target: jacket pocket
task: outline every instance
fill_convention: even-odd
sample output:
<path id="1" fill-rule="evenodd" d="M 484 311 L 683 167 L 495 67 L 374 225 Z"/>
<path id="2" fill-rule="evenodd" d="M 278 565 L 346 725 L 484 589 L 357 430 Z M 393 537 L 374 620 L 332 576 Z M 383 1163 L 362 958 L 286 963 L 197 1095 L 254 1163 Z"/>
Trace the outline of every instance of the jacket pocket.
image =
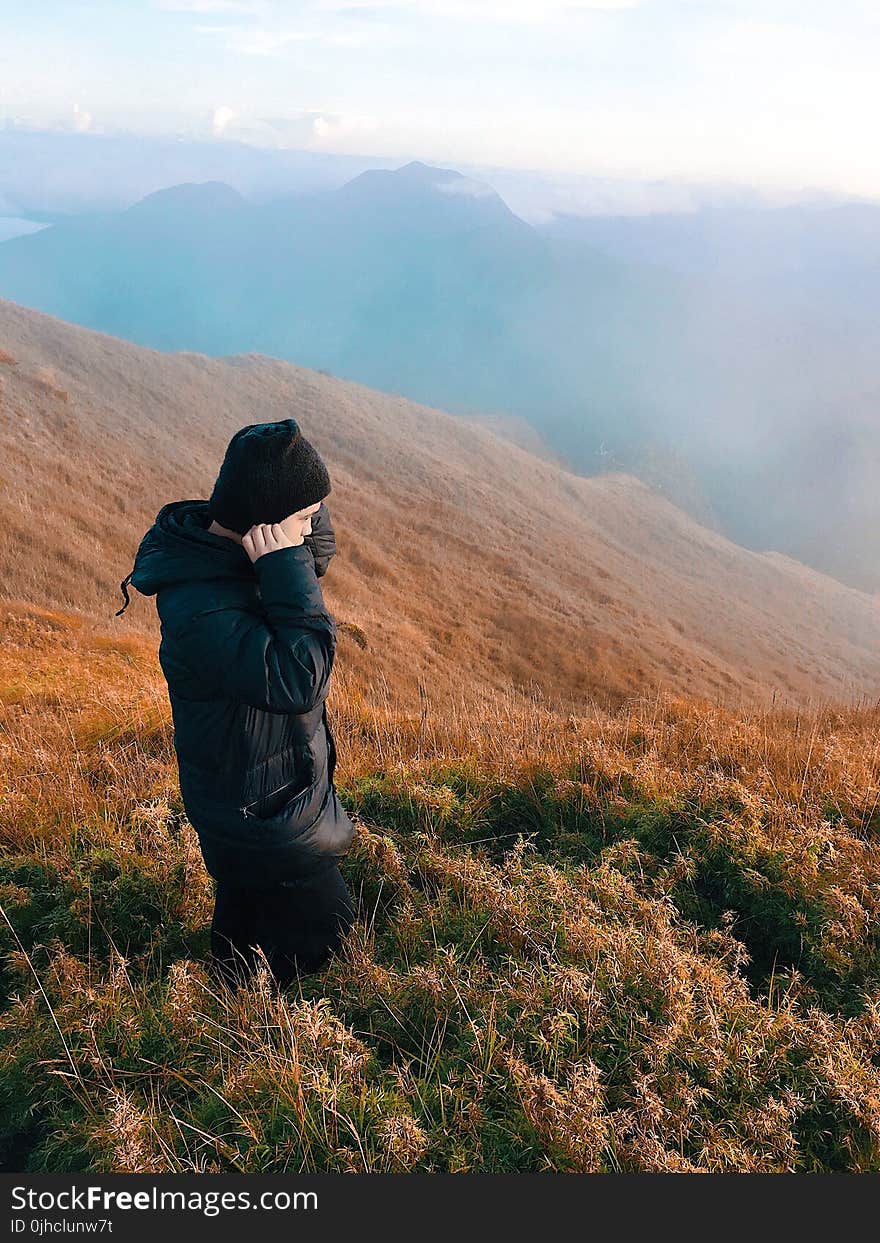
<path id="1" fill-rule="evenodd" d="M 309 786 L 284 799 L 271 814 L 256 816 L 250 811 L 243 811 L 244 823 L 249 829 L 251 841 L 267 847 L 277 846 L 291 841 L 311 829 L 324 813 L 328 797 L 332 790 L 323 775 Z"/>
<path id="2" fill-rule="evenodd" d="M 308 781 L 308 775 L 296 777 L 250 803 L 243 805 L 240 809 L 246 818 L 261 821 L 273 820 L 285 813 L 293 810 L 293 805 L 297 799 L 313 790 L 318 781 Z"/>
<path id="3" fill-rule="evenodd" d="M 311 746 L 295 744 L 277 752 L 251 769 L 242 785 L 238 807 L 240 813 L 251 822 L 272 820 L 281 814 L 298 798 L 316 785 L 320 776 L 320 770 Z"/>

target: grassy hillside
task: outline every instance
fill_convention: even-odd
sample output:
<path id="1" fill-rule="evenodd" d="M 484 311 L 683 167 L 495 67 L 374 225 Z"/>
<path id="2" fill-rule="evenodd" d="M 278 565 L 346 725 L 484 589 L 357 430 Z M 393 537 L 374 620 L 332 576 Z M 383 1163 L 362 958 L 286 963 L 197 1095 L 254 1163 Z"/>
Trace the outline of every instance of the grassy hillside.
<path id="1" fill-rule="evenodd" d="M 879 601 L 780 556 L 747 551 L 693 521 L 651 489 L 624 474 L 580 478 L 475 422 L 273 359 L 246 355 L 224 360 L 144 349 L 0 300 L 0 580 L 4 595 L 94 618 L 121 633 L 157 633 L 154 604 L 139 597 L 119 622 L 113 617 L 140 538 L 166 501 L 208 495 L 229 437 L 244 424 L 295 415 L 327 461 L 334 486 L 329 499 L 340 551 L 323 583 L 329 608 L 366 640 L 350 654 L 349 671 L 362 691 L 374 680 L 400 705 L 415 702 L 424 683 L 438 696 L 460 686 L 465 668 L 469 693 L 515 689 L 527 704 L 535 692 L 557 701 L 614 703 L 656 687 L 733 702 L 851 700 L 880 695 Z"/>
<path id="2" fill-rule="evenodd" d="M 262 976 L 237 1000 L 220 990 L 205 970 L 212 888 L 179 801 L 165 692 L 151 638 L 111 635 L 80 617 L 24 604 L 5 604 L 0 612 L 0 890 L 4 996 L 0 1019 L 0 1145 L 5 1168 L 60 1171 L 547 1170 L 880 1171 L 880 852 L 880 709 L 740 713 L 664 695 L 630 699 L 614 711 L 558 712 L 499 693 L 473 694 L 441 709 L 428 697 L 406 715 L 374 691 L 368 698 L 350 674 L 355 645 L 343 634 L 329 710 L 341 745 L 337 784 L 359 827 L 343 870 L 361 909 L 355 932 L 329 970 L 280 997 Z"/>

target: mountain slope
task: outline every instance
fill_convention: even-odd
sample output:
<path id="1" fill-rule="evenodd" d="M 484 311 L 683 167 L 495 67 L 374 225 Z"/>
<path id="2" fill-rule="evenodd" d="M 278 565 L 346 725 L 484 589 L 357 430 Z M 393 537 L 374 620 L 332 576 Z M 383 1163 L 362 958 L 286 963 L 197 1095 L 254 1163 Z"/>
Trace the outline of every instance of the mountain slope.
<path id="1" fill-rule="evenodd" d="M 340 187 L 255 204 L 219 180 L 168 186 L 124 210 L 69 218 L 41 231 L 0 243 L 0 296 L 152 348 L 200 350 L 215 356 L 257 351 L 459 413 L 491 412 L 527 421 L 572 469 L 589 474 L 612 465 L 657 486 L 695 517 L 752 548 L 775 547 L 865 590 L 880 587 L 880 521 L 877 353 L 880 346 L 880 209 L 876 204 L 716 211 L 622 219 L 561 217 L 542 226 L 527 225 L 486 183 L 416 161 L 394 170 L 369 169 Z"/>
<path id="2" fill-rule="evenodd" d="M 138 541 L 160 506 L 168 500 L 207 495 L 229 436 L 242 424 L 295 415 L 327 459 L 334 485 L 329 501 L 341 547 L 325 581 L 328 604 L 337 617 L 362 629 L 369 647 L 346 641 L 341 676 L 384 681 L 391 696 L 412 697 L 421 678 L 438 694 L 512 685 L 582 702 L 587 695 L 641 693 L 659 682 L 674 690 L 717 696 L 849 697 L 880 692 L 878 601 L 788 560 L 748 551 L 701 527 L 638 481 L 623 475 L 579 478 L 503 439 L 482 425 L 266 357 L 240 356 L 224 360 L 148 350 L 0 301 L 0 483 L 0 574 L 6 595 L 89 613 L 107 621 L 121 602 L 117 586 L 130 567 Z M 137 597 L 118 627 L 155 630 L 154 604 Z"/>

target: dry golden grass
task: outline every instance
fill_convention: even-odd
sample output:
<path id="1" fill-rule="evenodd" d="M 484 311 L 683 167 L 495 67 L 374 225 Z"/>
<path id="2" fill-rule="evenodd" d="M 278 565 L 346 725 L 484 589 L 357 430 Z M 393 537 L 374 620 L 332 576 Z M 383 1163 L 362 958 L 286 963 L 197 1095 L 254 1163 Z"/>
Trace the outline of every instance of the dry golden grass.
<path id="1" fill-rule="evenodd" d="M 145 350 L 0 301 L 0 569 L 6 597 L 0 616 L 0 1162 L 34 1170 L 880 1170 L 880 723 L 876 601 L 775 555 L 748 553 L 698 526 L 640 484 L 621 476 L 584 480 L 469 421 L 259 356 L 219 360 Z M 178 794 L 167 693 L 157 661 L 154 603 L 138 598 L 117 622 L 118 589 L 142 533 L 164 501 L 207 494 L 227 439 L 241 424 L 295 414 L 329 461 L 340 550 L 323 585 L 342 632 L 329 707 L 339 747 L 338 787 L 359 828 L 344 870 L 361 912 L 352 937 L 325 973 L 280 996 L 263 974 L 238 998 L 218 988 L 205 968 L 213 889 Z"/>
<path id="2" fill-rule="evenodd" d="M 538 692 L 577 707 L 590 699 L 606 707 L 652 687 L 725 701 L 851 702 L 880 696 L 879 602 L 774 554 L 751 553 L 701 527 L 636 480 L 619 475 L 582 479 L 475 422 L 269 358 L 248 355 L 223 360 L 143 349 L 0 300 L 0 346 L 16 363 L 0 369 L 0 575 L 5 595 L 94 618 L 121 633 L 157 634 L 154 604 L 137 596 L 122 620 L 113 617 L 139 541 L 164 502 L 208 494 L 229 436 L 245 423 L 295 415 L 326 458 L 334 485 L 329 501 L 341 548 L 323 583 L 328 604 L 339 620 L 359 629 L 367 646 L 351 654 L 352 669 L 362 681 L 381 676 L 399 706 L 414 701 L 423 682 L 437 699 L 466 672 L 468 690 Z"/>
<path id="3" fill-rule="evenodd" d="M 7 604 L 0 615 L 0 836 L 0 919 L 7 1004 L 0 1014 L 0 1145 L 7 1168 L 79 1171 L 855 1170 L 880 1171 L 879 709 L 730 710 L 658 693 L 576 713 L 501 692 L 424 699 L 404 713 L 379 680 L 363 683 L 351 659 L 362 649 L 343 636 L 329 707 L 339 745 L 338 785 L 359 829 L 344 871 L 361 909 L 353 934 L 326 972 L 281 995 L 263 974 L 237 998 L 218 987 L 204 967 L 212 890 L 178 795 L 165 690 L 150 639 L 119 640 L 61 612 Z"/>

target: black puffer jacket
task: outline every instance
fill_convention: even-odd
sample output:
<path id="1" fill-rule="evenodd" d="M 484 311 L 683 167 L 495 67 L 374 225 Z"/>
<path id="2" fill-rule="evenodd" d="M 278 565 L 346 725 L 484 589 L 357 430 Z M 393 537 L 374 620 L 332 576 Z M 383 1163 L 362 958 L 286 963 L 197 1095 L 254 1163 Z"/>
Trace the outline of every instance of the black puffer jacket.
<path id="1" fill-rule="evenodd" d="M 335 863 L 349 850 L 355 828 L 338 799 L 333 779 L 337 756 L 324 705 L 336 650 L 336 623 L 326 608 L 318 579 L 335 551 L 335 538 L 325 505 L 312 518 L 312 532 L 303 545 L 275 550 L 252 563 L 241 544 L 208 531 L 211 520 L 205 500 L 181 500 L 164 506 L 141 542 L 129 581 L 143 595 L 156 595 L 162 635 L 158 656 L 168 683 L 181 792 L 188 818 L 197 832 L 208 871 L 216 878 L 256 886 L 294 879 Z"/>

